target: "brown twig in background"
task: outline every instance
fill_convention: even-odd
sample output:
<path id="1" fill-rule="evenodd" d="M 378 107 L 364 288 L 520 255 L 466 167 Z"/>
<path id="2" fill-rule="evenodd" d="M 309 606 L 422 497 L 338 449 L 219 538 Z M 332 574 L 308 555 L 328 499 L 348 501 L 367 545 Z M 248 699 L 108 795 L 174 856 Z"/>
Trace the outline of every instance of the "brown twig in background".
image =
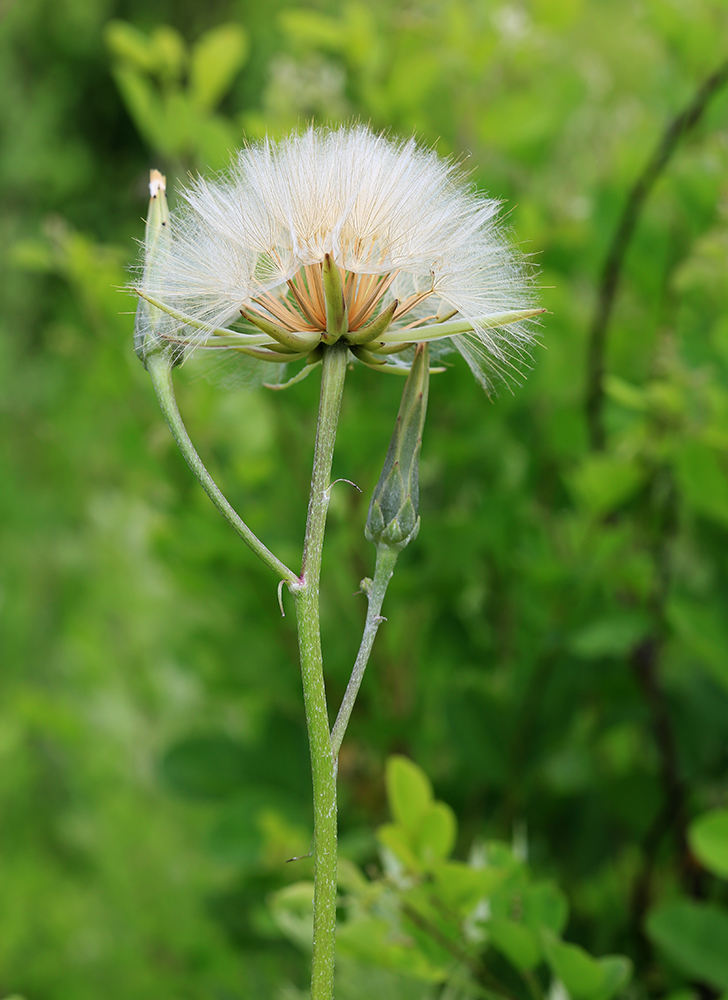
<path id="1" fill-rule="evenodd" d="M 625 256 L 643 206 L 656 181 L 672 156 L 681 138 L 697 124 L 710 100 L 728 81 L 728 60 L 701 84 L 690 104 L 670 122 L 652 156 L 631 190 L 624 207 L 603 268 L 597 305 L 589 336 L 587 366 L 586 416 L 591 447 L 596 450 L 604 449 L 605 435 L 603 422 L 604 378 L 604 360 L 607 331 L 618 288 Z"/>

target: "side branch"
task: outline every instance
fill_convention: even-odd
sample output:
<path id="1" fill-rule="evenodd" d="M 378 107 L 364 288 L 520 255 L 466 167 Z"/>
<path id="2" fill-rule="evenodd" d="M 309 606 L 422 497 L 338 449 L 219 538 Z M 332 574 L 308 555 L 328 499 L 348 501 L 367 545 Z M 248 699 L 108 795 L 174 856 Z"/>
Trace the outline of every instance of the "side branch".
<path id="1" fill-rule="evenodd" d="M 395 564 L 399 554 L 397 550 L 381 544 L 377 549 L 376 567 L 374 577 L 369 587 L 367 616 L 361 644 L 349 682 L 331 734 L 332 754 L 337 758 L 363 677 L 379 626 L 383 620 L 380 613 L 387 588 L 393 574 Z"/>
<path id="2" fill-rule="evenodd" d="M 728 60 L 701 84 L 690 104 L 670 122 L 646 166 L 631 190 L 625 204 L 602 271 L 598 301 L 589 336 L 587 366 L 587 383 L 586 414 L 591 447 L 596 450 L 602 450 L 606 441 L 603 420 L 604 391 L 603 386 L 607 331 L 620 281 L 625 257 L 643 206 L 655 183 L 671 158 L 679 142 L 699 121 L 709 101 L 728 81 Z"/>
<path id="3" fill-rule="evenodd" d="M 190 439 L 179 412 L 173 388 L 171 364 L 166 352 L 156 352 L 147 359 L 147 366 L 160 406 L 175 440 L 188 465 L 215 506 L 242 539 L 257 556 L 284 581 L 290 584 L 297 582 L 298 576 L 272 553 L 239 516 L 229 503 L 208 472 Z"/>

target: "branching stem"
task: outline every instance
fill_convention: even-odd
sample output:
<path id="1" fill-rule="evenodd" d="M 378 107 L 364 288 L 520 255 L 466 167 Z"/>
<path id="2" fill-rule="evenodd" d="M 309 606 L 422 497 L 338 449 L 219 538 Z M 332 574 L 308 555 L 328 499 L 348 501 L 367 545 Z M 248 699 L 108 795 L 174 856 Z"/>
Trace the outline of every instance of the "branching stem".
<path id="1" fill-rule="evenodd" d="M 348 685 L 331 734 L 332 754 L 337 758 L 341 745 L 363 678 L 379 626 L 383 620 L 380 613 L 387 588 L 393 574 L 398 555 L 396 549 L 383 545 L 378 545 L 375 570 L 368 594 L 368 608 L 362 641 Z"/>
<path id="2" fill-rule="evenodd" d="M 172 364 L 167 352 L 158 352 L 149 356 L 146 362 L 160 406 L 177 445 L 190 468 L 215 506 L 256 555 L 283 580 L 291 584 L 297 580 L 296 574 L 272 553 L 245 523 L 231 506 L 214 481 L 201 460 L 187 432 L 178 409 L 172 379 Z"/>

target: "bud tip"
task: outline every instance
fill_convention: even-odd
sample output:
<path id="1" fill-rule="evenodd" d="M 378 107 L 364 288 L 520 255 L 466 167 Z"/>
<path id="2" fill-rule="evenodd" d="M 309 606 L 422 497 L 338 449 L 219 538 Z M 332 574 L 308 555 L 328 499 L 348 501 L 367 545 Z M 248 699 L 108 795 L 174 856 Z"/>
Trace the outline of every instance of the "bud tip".
<path id="1" fill-rule="evenodd" d="M 160 192 L 164 193 L 166 190 L 166 177 L 159 171 L 153 168 L 150 172 L 149 189 L 151 198 L 155 198 Z"/>

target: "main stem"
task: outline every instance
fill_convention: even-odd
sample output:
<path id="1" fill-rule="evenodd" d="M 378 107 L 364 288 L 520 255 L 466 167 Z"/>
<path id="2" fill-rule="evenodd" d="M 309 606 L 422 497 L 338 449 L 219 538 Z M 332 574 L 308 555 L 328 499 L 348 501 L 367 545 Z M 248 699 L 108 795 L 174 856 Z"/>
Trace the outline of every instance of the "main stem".
<path id="1" fill-rule="evenodd" d="M 313 946 L 311 1000 L 333 1000 L 337 875 L 337 821 L 335 756 L 332 751 L 322 659 L 319 611 L 319 588 L 324 534 L 330 495 L 330 480 L 335 440 L 347 362 L 347 345 L 338 342 L 323 348 L 322 380 L 312 479 L 300 580 L 289 586 L 295 597 L 304 699 L 311 759 L 314 809 L 314 873 Z"/>

